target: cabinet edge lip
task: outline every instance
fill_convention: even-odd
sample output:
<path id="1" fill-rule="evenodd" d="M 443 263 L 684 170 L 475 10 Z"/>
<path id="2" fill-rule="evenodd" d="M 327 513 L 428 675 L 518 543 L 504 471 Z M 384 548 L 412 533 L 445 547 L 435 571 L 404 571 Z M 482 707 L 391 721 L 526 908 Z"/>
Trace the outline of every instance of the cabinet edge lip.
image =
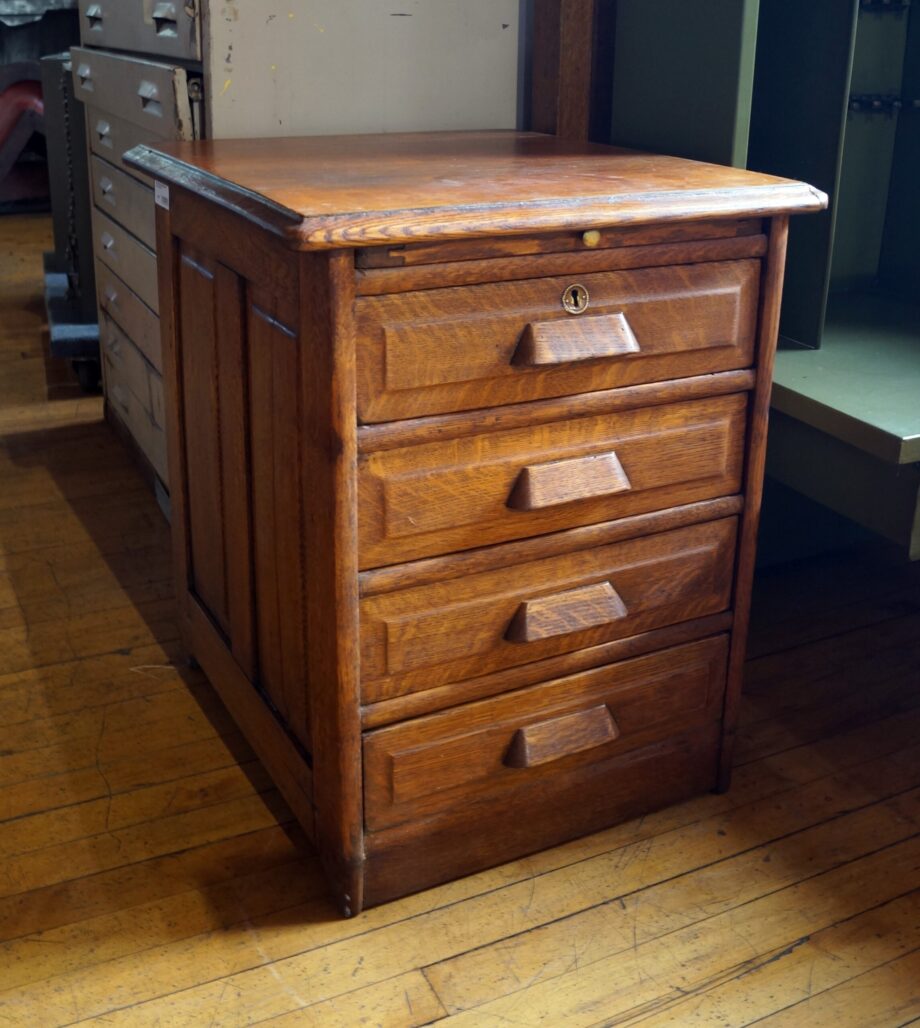
<path id="1" fill-rule="evenodd" d="M 284 240 L 292 250 L 310 251 L 515 235 L 562 229 L 611 228 L 666 222 L 761 217 L 823 210 L 829 201 L 825 193 L 803 182 L 781 182 L 762 186 L 690 191 L 674 190 L 613 196 L 559 197 L 508 204 L 487 203 L 446 207 L 406 208 L 372 212 L 348 211 L 319 215 L 304 215 L 252 190 L 142 143 L 124 154 L 124 163 L 153 179 L 195 192 Z"/>
<path id="2" fill-rule="evenodd" d="M 303 218 L 296 212 L 260 194 L 166 154 L 147 144 L 139 144 L 123 154 L 123 163 L 139 171 L 150 179 L 191 191 L 277 236 L 285 239 L 289 238 L 291 228 L 300 224 Z"/>

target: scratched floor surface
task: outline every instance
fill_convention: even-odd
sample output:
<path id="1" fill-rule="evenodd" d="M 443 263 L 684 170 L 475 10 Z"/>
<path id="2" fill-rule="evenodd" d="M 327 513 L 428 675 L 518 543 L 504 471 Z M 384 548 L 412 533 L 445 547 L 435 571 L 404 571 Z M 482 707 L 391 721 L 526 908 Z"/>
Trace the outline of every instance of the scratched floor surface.
<path id="1" fill-rule="evenodd" d="M 805 562 L 760 575 L 735 787 L 344 921 L 327 902 L 317 868 L 267 777 L 202 676 L 185 669 L 174 623 L 166 524 L 121 446 L 101 421 L 101 401 L 80 395 L 67 368 L 46 358 L 40 295 L 40 253 L 51 241 L 46 218 L 0 218 L 0 1023 L 43 1027 L 85 1021 L 108 1025 L 226 1025 L 407 1026 L 746 1025 L 902 1025 L 920 1016 L 920 576 L 881 547 Z"/>

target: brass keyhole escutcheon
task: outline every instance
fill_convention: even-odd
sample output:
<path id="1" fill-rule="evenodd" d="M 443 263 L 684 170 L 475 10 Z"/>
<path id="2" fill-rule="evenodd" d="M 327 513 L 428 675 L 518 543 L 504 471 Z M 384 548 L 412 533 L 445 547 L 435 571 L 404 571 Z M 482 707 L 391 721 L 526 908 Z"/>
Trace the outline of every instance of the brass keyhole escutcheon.
<path id="1" fill-rule="evenodd" d="M 572 284 L 565 289 L 562 295 L 562 305 L 566 311 L 572 314 L 579 314 L 588 308 L 589 296 L 587 289 L 582 284 Z"/>

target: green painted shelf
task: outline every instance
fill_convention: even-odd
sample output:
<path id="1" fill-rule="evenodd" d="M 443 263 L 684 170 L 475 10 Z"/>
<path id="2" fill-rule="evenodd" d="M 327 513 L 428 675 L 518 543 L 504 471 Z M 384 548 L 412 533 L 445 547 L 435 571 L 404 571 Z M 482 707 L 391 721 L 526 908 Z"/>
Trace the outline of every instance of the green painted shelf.
<path id="1" fill-rule="evenodd" d="M 887 462 L 898 464 L 920 462 L 920 306 L 885 295 L 868 292 L 830 295 L 821 349 L 783 349 L 777 354 L 773 407 Z"/>

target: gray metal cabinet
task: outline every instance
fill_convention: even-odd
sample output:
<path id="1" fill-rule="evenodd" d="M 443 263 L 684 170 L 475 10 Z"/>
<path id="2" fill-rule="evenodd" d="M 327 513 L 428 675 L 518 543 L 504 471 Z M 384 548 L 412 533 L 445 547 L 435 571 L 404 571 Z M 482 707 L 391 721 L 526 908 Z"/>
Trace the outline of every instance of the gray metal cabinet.
<path id="1" fill-rule="evenodd" d="M 519 123 L 520 31 L 526 0 L 403 0 L 397 7 L 377 0 L 302 0 L 298 3 L 190 0 L 79 0 L 82 46 L 73 50 L 74 91 L 86 106 L 97 278 L 107 412 L 130 432 L 161 482 L 168 487 L 162 412 L 153 189 L 122 163 L 123 154 L 139 143 L 181 139 L 437 129 L 514 128 Z"/>

